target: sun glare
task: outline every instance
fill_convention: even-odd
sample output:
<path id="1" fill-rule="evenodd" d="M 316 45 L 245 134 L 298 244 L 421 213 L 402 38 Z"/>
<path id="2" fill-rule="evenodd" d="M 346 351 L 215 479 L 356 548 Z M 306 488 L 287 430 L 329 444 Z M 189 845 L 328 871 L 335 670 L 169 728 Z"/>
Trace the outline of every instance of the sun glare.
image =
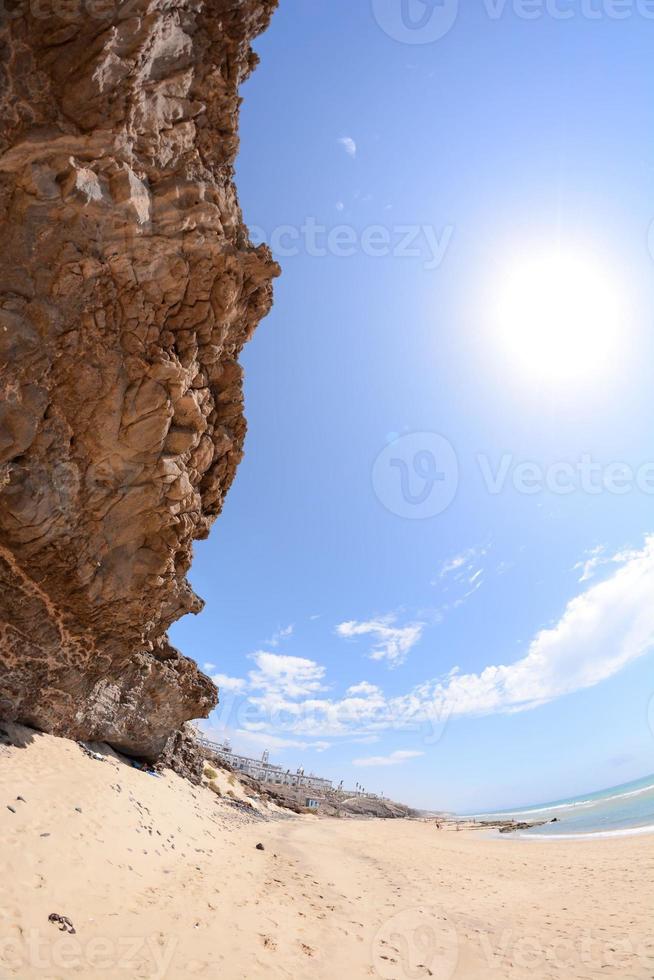
<path id="1" fill-rule="evenodd" d="M 618 348 L 622 319 L 619 292 L 610 270 L 599 261 L 582 253 L 557 249 L 516 259 L 500 274 L 496 313 L 496 332 L 502 352 L 526 380 L 539 380 L 554 384 L 595 378 L 610 369 L 613 354 Z"/>

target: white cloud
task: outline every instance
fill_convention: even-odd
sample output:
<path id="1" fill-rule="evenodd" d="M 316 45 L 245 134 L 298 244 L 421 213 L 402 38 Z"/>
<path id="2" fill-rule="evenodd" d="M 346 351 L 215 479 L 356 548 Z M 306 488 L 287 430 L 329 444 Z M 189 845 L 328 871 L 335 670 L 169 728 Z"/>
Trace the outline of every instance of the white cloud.
<path id="1" fill-rule="evenodd" d="M 343 212 L 345 208 L 344 202 L 341 201 L 337 201 L 335 207 L 336 205 L 336 210 L 340 212 Z"/>
<path id="2" fill-rule="evenodd" d="M 218 686 L 220 691 L 227 692 L 240 693 L 244 692 L 247 686 L 246 681 L 240 678 L 234 678 L 220 673 L 212 674 L 212 681 Z"/>
<path id="3" fill-rule="evenodd" d="M 376 685 L 363 681 L 348 688 L 343 699 L 325 697 L 325 668 L 314 661 L 262 652 L 255 655 L 257 669 L 250 672 L 247 697 L 255 716 L 241 727 L 270 741 L 269 730 L 281 737 L 296 739 L 348 738 L 356 741 L 390 731 L 421 731 L 428 736 L 437 735 L 449 718 L 530 710 L 567 694 L 595 686 L 611 677 L 654 648 L 654 534 L 639 551 L 625 551 L 614 557 L 613 573 L 570 600 L 554 626 L 539 631 L 530 642 L 523 657 L 512 663 L 490 665 L 475 673 L 464 673 L 455 667 L 442 677 L 426 680 L 404 694 L 388 697 Z M 341 636 L 364 635 L 372 631 L 355 624 L 341 624 Z"/>
<path id="4" fill-rule="evenodd" d="M 463 673 L 455 667 L 444 677 L 424 681 L 402 696 L 386 697 L 380 689 L 366 682 L 349 688 L 344 699 L 320 698 L 326 669 L 312 661 L 257 654 L 259 670 L 250 676 L 265 693 L 249 699 L 260 709 L 263 728 L 274 718 L 278 730 L 306 737 L 359 737 L 391 730 L 439 730 L 450 717 L 514 712 L 531 709 L 559 697 L 593 686 L 611 677 L 654 647 L 654 535 L 648 537 L 642 550 L 621 553 L 622 564 L 609 577 L 570 600 L 556 624 L 535 634 L 523 657 L 512 663 L 487 666 L 477 673 Z M 356 624 L 343 624 L 342 635 L 359 635 Z"/>
<path id="5" fill-rule="evenodd" d="M 338 143 L 342 146 L 347 154 L 353 158 L 357 157 L 356 156 L 357 150 L 357 145 L 355 141 L 352 137 L 348 136 L 343 136 L 338 139 Z"/>
<path id="6" fill-rule="evenodd" d="M 308 659 L 276 654 L 261 651 L 252 655 L 258 669 L 248 673 L 251 688 L 264 690 L 268 694 L 280 695 L 290 699 L 308 696 L 325 689 L 322 682 L 326 671 L 324 667 Z"/>
<path id="7" fill-rule="evenodd" d="M 217 666 L 212 663 L 207 662 L 203 664 L 202 669 L 207 673 L 211 674 L 217 671 Z"/>
<path id="8" fill-rule="evenodd" d="M 433 687 L 432 698 L 445 706 L 451 715 L 478 714 L 499 711 L 525 710 L 572 692 L 593 686 L 615 674 L 629 663 L 647 653 L 654 645 L 654 604 L 651 600 L 654 588 L 654 535 L 647 539 L 643 551 L 623 553 L 624 563 L 612 576 L 571 600 L 556 626 L 540 631 L 533 639 L 524 658 L 511 665 L 489 666 L 478 674 L 461 674 Z"/>
<path id="9" fill-rule="evenodd" d="M 296 749 L 323 752 L 331 748 L 331 743 L 327 741 L 317 741 L 309 742 L 302 740 L 284 738 L 268 732 L 257 732 L 244 729 L 240 729 L 233 732 L 232 739 L 241 743 L 247 743 L 253 750 L 256 748 L 273 750 Z"/>
<path id="10" fill-rule="evenodd" d="M 421 751 L 400 750 L 392 752 L 389 756 L 378 756 L 365 758 L 353 759 L 352 765 L 360 767 L 373 767 L 392 766 L 399 765 L 411 759 L 423 756 L 425 753 Z"/>
<path id="11" fill-rule="evenodd" d="M 372 636 L 375 642 L 369 654 L 370 659 L 377 661 L 387 661 L 391 667 L 395 667 L 404 663 L 411 649 L 418 643 L 422 636 L 424 628 L 424 623 L 415 623 L 404 626 L 395 626 L 396 617 L 390 615 L 363 622 L 350 621 L 339 624 L 336 628 L 337 635 L 347 639 L 368 635 Z"/>
<path id="12" fill-rule="evenodd" d="M 331 743 L 327 741 L 308 741 L 281 737 L 272 733 L 249 730 L 245 729 L 213 728 L 205 723 L 200 726 L 205 736 L 213 741 L 221 743 L 227 739 L 232 743 L 235 751 L 245 753 L 254 752 L 260 752 L 265 749 L 281 751 L 287 749 L 296 749 L 323 752 L 331 748 Z"/>
<path id="13" fill-rule="evenodd" d="M 366 681 L 364 681 L 356 685 L 349 687 L 346 692 L 347 696 L 351 697 L 358 696 L 368 697 L 381 695 L 381 691 L 379 687 Z"/>

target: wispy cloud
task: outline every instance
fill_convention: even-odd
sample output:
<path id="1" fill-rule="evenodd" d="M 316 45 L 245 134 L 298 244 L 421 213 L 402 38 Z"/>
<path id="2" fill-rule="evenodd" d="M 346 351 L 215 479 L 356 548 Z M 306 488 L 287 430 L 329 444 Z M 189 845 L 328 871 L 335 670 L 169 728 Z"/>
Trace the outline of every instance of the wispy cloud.
<path id="1" fill-rule="evenodd" d="M 289 625 L 276 631 L 271 638 L 266 641 L 265 645 L 277 648 L 283 640 L 288 638 L 294 634 L 294 624 L 289 624 Z"/>
<path id="2" fill-rule="evenodd" d="M 438 573 L 438 577 L 432 584 L 436 585 L 451 577 L 458 582 L 467 582 L 471 583 L 484 573 L 480 563 L 490 550 L 488 545 L 472 547 L 445 560 L 441 565 Z"/>
<path id="3" fill-rule="evenodd" d="M 356 156 L 357 150 L 357 145 L 355 141 L 352 137 L 348 136 L 343 136 L 338 139 L 338 143 L 342 146 L 347 154 L 353 158 L 357 157 Z"/>
<path id="4" fill-rule="evenodd" d="M 613 564 L 621 565 L 630 560 L 638 554 L 632 549 L 624 549 L 614 554 L 608 553 L 605 545 L 599 545 L 586 552 L 583 558 L 573 566 L 573 571 L 582 571 L 578 582 L 583 583 L 592 580 L 600 568 Z"/>
<path id="5" fill-rule="evenodd" d="M 393 766 L 400 765 L 410 760 L 424 755 L 425 753 L 421 751 L 403 750 L 397 750 L 386 756 L 376 756 L 365 758 L 359 758 L 352 761 L 353 765 L 359 767 L 374 767 Z"/>
<path id="6" fill-rule="evenodd" d="M 431 584 L 438 587 L 446 592 L 452 590 L 460 594 L 443 605 L 442 611 L 459 608 L 481 588 L 485 581 L 485 571 L 483 560 L 490 550 L 488 545 L 470 548 L 445 560 L 441 565 L 436 579 Z"/>
<path id="7" fill-rule="evenodd" d="M 598 567 L 610 560 L 606 556 L 606 551 L 605 546 L 600 545 L 586 552 L 583 559 L 576 563 L 573 568 L 574 571 L 580 571 L 581 573 L 578 582 L 583 583 L 592 579 Z"/>
<path id="8" fill-rule="evenodd" d="M 412 648 L 418 643 L 422 636 L 424 628 L 424 623 L 413 623 L 402 626 L 396 625 L 396 616 L 389 615 L 362 622 L 350 621 L 339 624 L 336 628 L 337 634 L 342 637 L 348 639 L 369 635 L 375 639 L 369 654 L 370 659 L 377 661 L 387 661 L 390 667 L 396 667 L 405 662 Z"/>
<path id="9" fill-rule="evenodd" d="M 469 552 L 465 552 L 456 555 L 443 562 L 439 571 L 439 579 L 442 580 L 454 572 L 459 571 L 467 565 Z"/>

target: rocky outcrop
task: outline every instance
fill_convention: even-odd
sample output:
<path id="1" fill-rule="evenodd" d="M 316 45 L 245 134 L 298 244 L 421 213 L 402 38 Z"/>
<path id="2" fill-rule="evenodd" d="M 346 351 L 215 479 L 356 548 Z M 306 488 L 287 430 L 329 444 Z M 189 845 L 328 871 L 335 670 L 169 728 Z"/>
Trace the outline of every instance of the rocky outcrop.
<path id="1" fill-rule="evenodd" d="M 267 26 L 277 0 L 8 0 L 2 6 L 0 37 L 0 700 L 0 717 L 60 735 L 102 741 L 151 761 L 169 753 L 185 720 L 207 715 L 218 699 L 214 684 L 167 642 L 166 630 L 174 620 L 203 606 L 187 582 L 194 538 L 205 538 L 222 505 L 242 455 L 245 427 L 239 352 L 271 305 L 271 279 L 279 272 L 266 247 L 251 246 L 238 204 L 231 168 L 237 151 L 238 87 L 257 64 L 249 41 Z"/>

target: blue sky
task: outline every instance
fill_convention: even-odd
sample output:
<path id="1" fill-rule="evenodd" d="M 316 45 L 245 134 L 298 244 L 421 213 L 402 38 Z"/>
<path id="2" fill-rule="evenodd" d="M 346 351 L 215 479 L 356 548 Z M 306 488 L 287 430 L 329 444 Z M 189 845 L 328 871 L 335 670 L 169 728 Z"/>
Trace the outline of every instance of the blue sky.
<path id="1" fill-rule="evenodd" d="M 223 704 L 205 726 L 218 735 L 226 726 L 236 747 L 344 780 L 423 806 L 470 810 L 549 800 L 624 782 L 654 770 L 654 737 L 648 723 L 654 661 L 654 543 L 651 419 L 653 368 L 651 233 L 654 153 L 650 38 L 654 29 L 645 4 L 576 3 L 436 5 L 433 16 L 455 18 L 442 37 L 419 44 L 421 16 L 433 32 L 430 6 L 409 0 L 411 23 L 400 20 L 401 1 L 284 0 L 268 33 L 256 42 L 262 65 L 245 87 L 237 176 L 241 203 L 255 239 L 271 241 L 283 266 L 274 308 L 243 355 L 249 428 L 245 459 L 211 538 L 197 545 L 191 582 L 208 603 L 201 616 L 184 618 L 171 632 L 181 649 L 223 680 Z M 561 279 L 551 255 L 562 256 L 569 280 Z"/>

